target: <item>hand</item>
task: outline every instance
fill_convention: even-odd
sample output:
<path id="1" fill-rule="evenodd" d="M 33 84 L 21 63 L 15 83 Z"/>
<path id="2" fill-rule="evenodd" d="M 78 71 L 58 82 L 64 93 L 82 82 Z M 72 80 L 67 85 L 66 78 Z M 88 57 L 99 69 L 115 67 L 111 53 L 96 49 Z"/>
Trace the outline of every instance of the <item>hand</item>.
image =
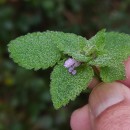
<path id="1" fill-rule="evenodd" d="M 130 130 L 130 58 L 125 62 L 126 74 L 127 79 L 124 81 L 120 81 L 112 83 L 101 83 L 95 87 L 90 95 L 88 104 L 77 110 L 73 112 L 73 113 L 71 117 L 71 126 L 72 130 Z"/>

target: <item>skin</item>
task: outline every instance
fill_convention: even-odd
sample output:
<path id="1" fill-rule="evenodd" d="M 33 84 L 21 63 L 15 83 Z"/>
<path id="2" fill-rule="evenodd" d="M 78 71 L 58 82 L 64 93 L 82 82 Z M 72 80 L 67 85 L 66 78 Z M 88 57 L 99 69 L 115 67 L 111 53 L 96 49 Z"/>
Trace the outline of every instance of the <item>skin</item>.
<path id="1" fill-rule="evenodd" d="M 90 85 L 91 89 L 92 87 L 93 89 L 89 97 L 89 103 L 84 106 L 83 107 L 76 110 L 72 113 L 71 119 L 70 123 L 72 130 L 130 130 L 130 58 L 128 58 L 128 59 L 125 63 L 126 76 L 127 78 L 123 81 L 118 81 L 111 83 L 99 83 L 95 78 L 93 81 Z"/>

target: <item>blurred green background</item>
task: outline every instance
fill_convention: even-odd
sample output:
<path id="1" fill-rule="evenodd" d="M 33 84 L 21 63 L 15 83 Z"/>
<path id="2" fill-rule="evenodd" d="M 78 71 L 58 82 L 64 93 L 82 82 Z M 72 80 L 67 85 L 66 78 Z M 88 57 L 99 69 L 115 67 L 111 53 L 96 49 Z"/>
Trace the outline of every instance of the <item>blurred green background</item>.
<path id="1" fill-rule="evenodd" d="M 81 94 L 74 102 L 70 102 L 67 106 L 58 110 L 54 109 L 50 98 L 49 87 L 50 79 L 49 79 L 52 68 L 44 71 L 42 70 L 36 71 L 26 70 L 20 67 L 11 60 L 8 53 L 7 49 L 7 45 L 11 39 L 13 39 L 21 35 L 23 35 L 29 32 L 41 31 L 50 30 L 55 30 L 67 32 L 72 32 L 89 38 L 95 34 L 99 29 L 105 28 L 109 31 L 113 30 L 121 32 L 130 33 L 130 0 L 0 0 L 0 130 L 70 130 L 69 120 L 72 112 L 77 108 L 81 107 L 87 102 L 88 96 L 87 94 Z"/>

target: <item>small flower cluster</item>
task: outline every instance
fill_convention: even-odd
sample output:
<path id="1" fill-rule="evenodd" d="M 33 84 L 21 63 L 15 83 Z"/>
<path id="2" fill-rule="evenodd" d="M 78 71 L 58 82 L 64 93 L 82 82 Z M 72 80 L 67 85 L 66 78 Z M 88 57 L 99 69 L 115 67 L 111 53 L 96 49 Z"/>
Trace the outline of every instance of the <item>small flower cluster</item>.
<path id="1" fill-rule="evenodd" d="M 76 73 L 75 67 L 78 67 L 81 63 L 72 58 L 70 58 L 66 60 L 64 64 L 64 67 L 67 68 L 68 68 L 68 72 L 72 74 L 73 75 L 77 74 Z"/>

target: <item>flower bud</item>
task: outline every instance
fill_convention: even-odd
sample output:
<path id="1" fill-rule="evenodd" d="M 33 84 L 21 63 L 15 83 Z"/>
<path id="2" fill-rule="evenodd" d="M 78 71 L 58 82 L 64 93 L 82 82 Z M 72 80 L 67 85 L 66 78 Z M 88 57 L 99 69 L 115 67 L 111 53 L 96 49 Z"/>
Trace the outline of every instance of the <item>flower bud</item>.
<path id="1" fill-rule="evenodd" d="M 66 60 L 64 64 L 64 67 L 67 68 L 68 68 L 74 65 L 76 61 L 77 60 L 72 59 L 74 58 L 70 58 Z"/>
<path id="2" fill-rule="evenodd" d="M 73 75 L 77 74 L 76 73 L 76 70 L 74 70 L 70 73 Z"/>

